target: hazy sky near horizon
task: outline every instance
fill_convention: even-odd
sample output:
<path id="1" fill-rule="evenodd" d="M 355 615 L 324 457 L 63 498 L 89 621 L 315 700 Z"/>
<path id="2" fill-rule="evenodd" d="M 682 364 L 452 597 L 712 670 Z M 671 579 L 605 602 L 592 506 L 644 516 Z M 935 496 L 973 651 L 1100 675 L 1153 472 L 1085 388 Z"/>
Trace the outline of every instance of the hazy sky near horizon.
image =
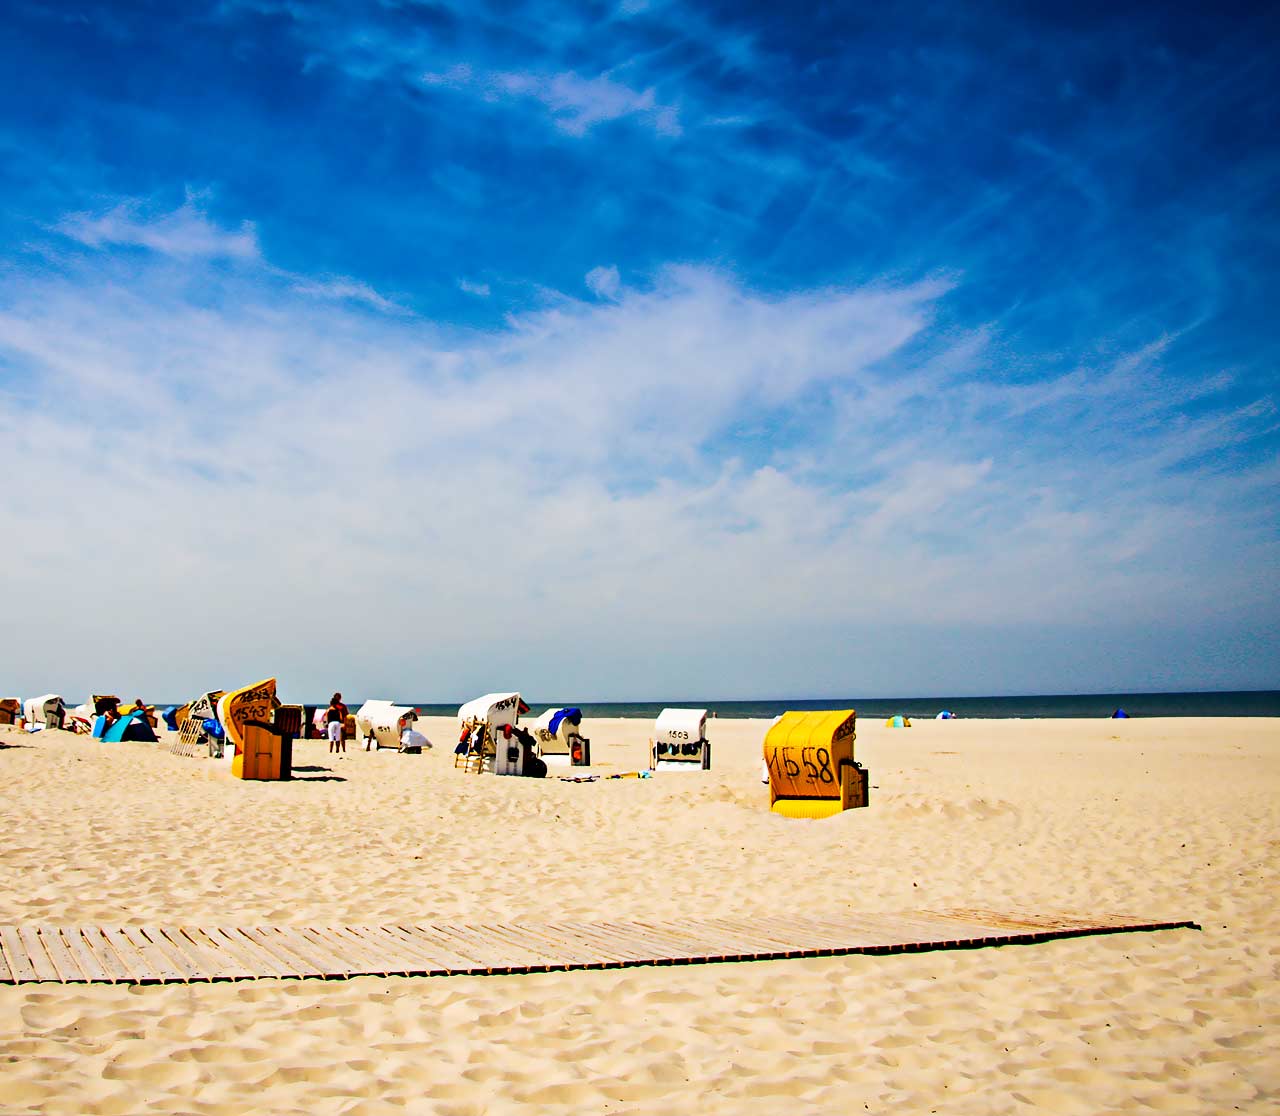
<path id="1" fill-rule="evenodd" d="M 1280 687 L 1280 143 L 1280 9 L 1263 5 L 1005 4 L 834 5 L 250 0 L 66 4 L 8 3 L 0 59 L 9 90 L 0 120 L 0 556 L 6 616 L 0 647 L 0 692 L 180 696 L 278 674 L 286 698 L 359 695 L 443 701 L 503 688 L 560 700 L 1007 693 Z"/>

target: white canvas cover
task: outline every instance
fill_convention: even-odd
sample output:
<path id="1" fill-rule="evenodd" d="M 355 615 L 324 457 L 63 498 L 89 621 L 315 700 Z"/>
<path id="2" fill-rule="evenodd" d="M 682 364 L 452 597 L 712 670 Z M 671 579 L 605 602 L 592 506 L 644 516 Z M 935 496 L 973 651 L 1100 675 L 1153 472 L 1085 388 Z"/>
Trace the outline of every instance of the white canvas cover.
<path id="1" fill-rule="evenodd" d="M 672 744 L 691 743 L 705 739 L 706 709 L 663 708 L 655 722 L 655 743 Z"/>
<path id="2" fill-rule="evenodd" d="M 398 705 L 389 700 L 372 699 L 365 702 L 355 714 L 357 736 L 361 738 L 375 737 L 379 747 L 400 747 L 404 724 L 416 719 L 416 711 L 413 707 Z"/>
<path id="3" fill-rule="evenodd" d="M 519 715 L 520 693 L 495 693 L 487 694 L 466 703 L 459 708 L 458 719 L 460 724 L 472 720 L 480 720 L 492 726 L 507 724 L 517 724 Z"/>
<path id="4" fill-rule="evenodd" d="M 29 725 L 45 726 L 46 708 L 55 708 L 63 703 L 61 696 L 54 694 L 48 694 L 28 699 L 24 702 L 24 717 Z"/>

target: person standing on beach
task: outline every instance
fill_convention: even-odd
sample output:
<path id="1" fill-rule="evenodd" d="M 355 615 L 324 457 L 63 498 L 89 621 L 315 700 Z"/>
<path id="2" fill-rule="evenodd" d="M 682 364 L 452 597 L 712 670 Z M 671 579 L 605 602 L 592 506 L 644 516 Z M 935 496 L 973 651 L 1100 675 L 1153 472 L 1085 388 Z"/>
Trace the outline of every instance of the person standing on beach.
<path id="1" fill-rule="evenodd" d="M 342 701 L 342 696 L 340 692 L 336 692 L 332 697 L 326 713 L 326 722 L 330 753 L 341 751 L 346 752 L 344 731 L 347 714 L 347 708 Z"/>

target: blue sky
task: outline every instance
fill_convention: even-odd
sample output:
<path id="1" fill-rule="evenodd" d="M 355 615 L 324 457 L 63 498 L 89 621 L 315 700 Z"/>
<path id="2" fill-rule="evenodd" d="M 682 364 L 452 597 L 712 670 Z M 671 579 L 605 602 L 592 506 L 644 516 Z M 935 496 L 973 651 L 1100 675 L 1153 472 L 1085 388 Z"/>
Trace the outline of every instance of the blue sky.
<path id="1" fill-rule="evenodd" d="M 331 690 L 441 700 L 508 686 L 564 700 L 1260 687 L 1280 686 L 1278 336 L 1280 15 L 1263 7 L 916 5 L 904 8 L 631 2 L 569 5 L 228 0 L 204 4 L 8 4 L 0 60 L 11 90 L 0 123 L 0 412 L 9 467 L 0 508 L 18 527 L 0 557 L 23 647 L 0 650 L 0 690 L 145 688 L 175 696 L 274 672 L 300 697 Z M 194 618 L 200 638 L 175 641 L 180 619 Z"/>

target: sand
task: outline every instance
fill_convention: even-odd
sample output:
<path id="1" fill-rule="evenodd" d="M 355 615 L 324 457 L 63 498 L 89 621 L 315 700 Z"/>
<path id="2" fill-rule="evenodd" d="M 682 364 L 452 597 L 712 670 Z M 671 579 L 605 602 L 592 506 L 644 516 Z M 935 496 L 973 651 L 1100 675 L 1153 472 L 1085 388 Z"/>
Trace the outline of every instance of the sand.
<path id="1" fill-rule="evenodd" d="M 871 807 L 817 823 L 772 817 L 759 775 L 763 722 L 713 720 L 714 771 L 585 784 L 466 776 L 452 768 L 452 722 L 427 721 L 434 752 L 329 755 L 325 742 L 300 742 L 292 783 L 239 783 L 216 761 L 180 758 L 153 744 L 104 745 L 65 733 L 0 731 L 0 922 L 364 923 L 429 916 L 466 920 L 718 915 L 780 910 L 827 913 L 956 907 L 1114 913 L 1199 922 L 1203 929 L 1089 938 L 998 949 L 519 976 L 281 981 L 134 988 L 90 985 L 0 987 L 0 1113 L 733 1113 L 1276 1112 L 1280 1090 L 1280 721 L 1256 719 L 923 722 L 906 731 L 860 722 L 857 755 L 872 771 Z M 648 723 L 598 720 L 586 725 L 600 773 L 644 767 Z"/>

